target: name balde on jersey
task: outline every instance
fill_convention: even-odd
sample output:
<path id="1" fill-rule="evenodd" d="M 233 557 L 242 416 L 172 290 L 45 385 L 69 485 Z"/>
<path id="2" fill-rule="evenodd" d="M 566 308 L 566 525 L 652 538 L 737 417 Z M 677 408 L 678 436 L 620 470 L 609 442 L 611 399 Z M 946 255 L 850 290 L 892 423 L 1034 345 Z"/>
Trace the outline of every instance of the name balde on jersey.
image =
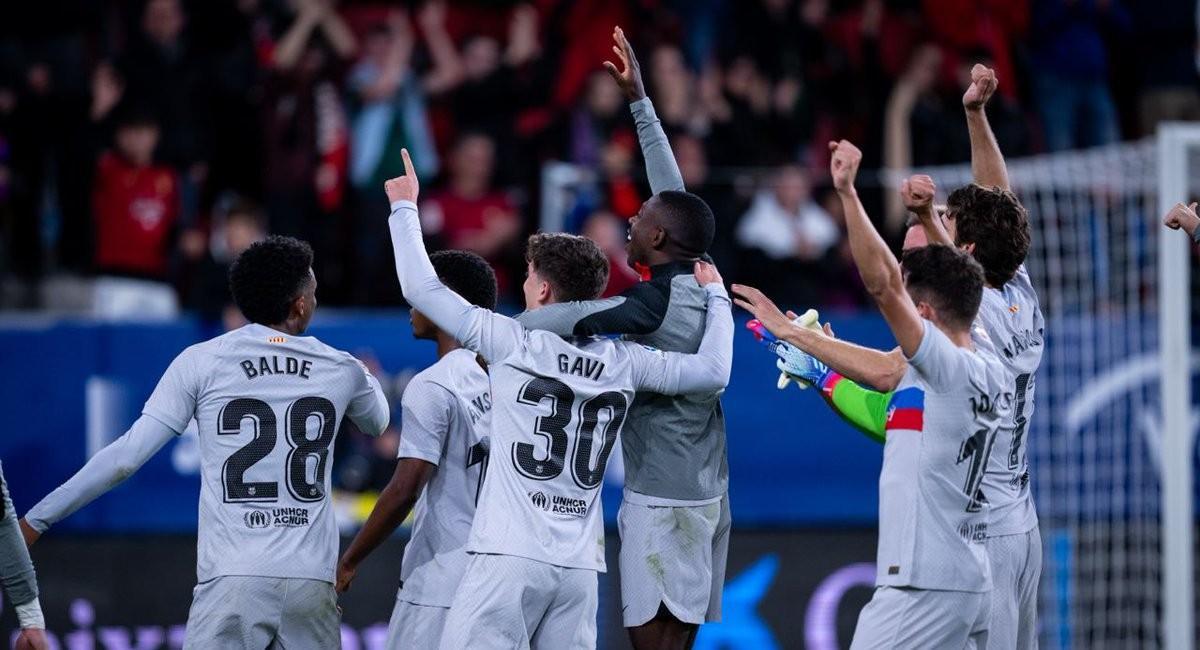
<path id="1" fill-rule="evenodd" d="M 202 581 L 224 575 L 245 575 L 332 580 L 339 539 L 329 503 L 331 448 L 343 417 L 350 417 L 377 435 L 387 423 L 387 405 L 377 384 L 358 360 L 311 337 L 285 336 L 267 327 L 252 324 L 185 350 L 175 359 L 142 411 L 180 432 L 194 416 L 197 423 L 201 463 L 201 487 L 198 527 L 198 579 Z"/>

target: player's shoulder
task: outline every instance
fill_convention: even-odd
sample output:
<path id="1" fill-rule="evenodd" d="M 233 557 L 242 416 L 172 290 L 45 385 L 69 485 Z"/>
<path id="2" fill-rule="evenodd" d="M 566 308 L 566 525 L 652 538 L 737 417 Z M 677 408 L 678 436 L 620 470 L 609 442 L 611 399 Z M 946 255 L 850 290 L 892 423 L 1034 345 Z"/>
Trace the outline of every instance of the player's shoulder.
<path id="1" fill-rule="evenodd" d="M 426 368 L 414 375 L 409 384 L 435 384 L 453 390 L 457 380 L 475 375 L 487 375 L 477 360 L 477 353 L 461 347 L 448 353 Z"/>

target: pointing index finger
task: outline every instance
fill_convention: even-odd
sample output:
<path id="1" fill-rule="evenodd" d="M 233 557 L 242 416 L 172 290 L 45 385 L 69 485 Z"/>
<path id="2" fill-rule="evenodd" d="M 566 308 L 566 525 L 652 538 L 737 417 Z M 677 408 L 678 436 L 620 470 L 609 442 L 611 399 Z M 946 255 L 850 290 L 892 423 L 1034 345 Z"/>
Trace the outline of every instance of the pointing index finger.
<path id="1" fill-rule="evenodd" d="M 402 148 L 401 152 L 405 173 L 406 176 L 415 177 L 416 173 L 409 154 L 406 148 Z"/>

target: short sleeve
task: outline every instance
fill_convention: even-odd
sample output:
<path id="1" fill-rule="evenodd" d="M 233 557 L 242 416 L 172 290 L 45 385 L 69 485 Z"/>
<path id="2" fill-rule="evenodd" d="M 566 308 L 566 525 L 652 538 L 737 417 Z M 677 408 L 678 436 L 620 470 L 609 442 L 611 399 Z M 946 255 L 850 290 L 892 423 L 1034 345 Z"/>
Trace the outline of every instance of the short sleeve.
<path id="1" fill-rule="evenodd" d="M 373 436 L 378 435 L 386 429 L 390 420 L 390 405 L 380 383 L 369 371 L 363 362 L 349 354 L 345 354 L 345 361 L 354 385 L 353 394 L 348 403 L 346 415 L 361 431 Z"/>
<path id="2" fill-rule="evenodd" d="M 926 320 L 923 322 L 924 332 L 918 351 L 909 360 L 910 365 L 919 372 L 932 389 L 939 392 L 946 392 L 958 385 L 964 384 L 968 379 L 965 374 L 962 355 L 963 351 L 952 343 L 946 335 Z"/>
<path id="3" fill-rule="evenodd" d="M 446 388 L 424 378 L 416 377 L 407 385 L 402 400 L 402 424 L 397 458 L 415 458 L 438 465 L 443 457 L 451 419 L 451 413 L 456 397 Z"/>
<path id="4" fill-rule="evenodd" d="M 143 414 L 154 418 L 170 428 L 178 434 L 182 433 L 194 416 L 203 375 L 198 367 L 198 352 L 194 346 L 186 349 L 175 358 L 165 372 L 142 410 Z"/>

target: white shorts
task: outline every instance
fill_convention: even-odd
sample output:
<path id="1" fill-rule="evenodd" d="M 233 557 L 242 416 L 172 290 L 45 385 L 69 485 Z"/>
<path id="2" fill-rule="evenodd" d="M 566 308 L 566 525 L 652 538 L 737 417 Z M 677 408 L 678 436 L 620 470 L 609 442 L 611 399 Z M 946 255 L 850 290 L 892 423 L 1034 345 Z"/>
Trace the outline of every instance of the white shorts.
<path id="1" fill-rule="evenodd" d="M 988 645 L 989 593 L 914 589 L 883 586 L 877 587 L 871 600 L 860 612 L 850 650 L 944 650 L 983 649 Z"/>
<path id="2" fill-rule="evenodd" d="M 198 584 L 195 589 L 187 623 L 184 650 L 222 648 L 324 648 L 336 649 L 341 647 L 340 618 L 337 608 L 337 597 L 332 584 L 324 581 L 296 578 L 274 578 L 247 576 L 223 576 Z"/>
<path id="3" fill-rule="evenodd" d="M 447 617 L 440 645 L 441 650 L 496 649 L 593 650 L 596 646 L 598 597 L 597 571 L 562 567 L 520 557 L 488 554 L 472 554 Z"/>
<path id="4" fill-rule="evenodd" d="M 701 506 L 648 506 L 622 502 L 618 516 L 620 539 L 619 565 L 624 627 L 637 627 L 653 619 L 663 603 L 679 621 L 692 624 L 720 621 L 721 615 L 721 600 L 726 568 L 731 520 L 728 495 L 718 502 Z"/>
<path id="5" fill-rule="evenodd" d="M 1030 650 L 1038 648 L 1037 621 L 1037 600 L 1042 561 L 1042 544 L 1039 529 L 1035 528 L 1026 533 L 987 538 L 987 551 L 991 568 L 993 584 L 989 646 L 1003 650 Z"/>
<path id="6" fill-rule="evenodd" d="M 438 647 L 449 611 L 448 607 L 422 605 L 398 599 L 389 622 L 387 639 L 385 647 L 388 650 L 430 650 Z"/>

